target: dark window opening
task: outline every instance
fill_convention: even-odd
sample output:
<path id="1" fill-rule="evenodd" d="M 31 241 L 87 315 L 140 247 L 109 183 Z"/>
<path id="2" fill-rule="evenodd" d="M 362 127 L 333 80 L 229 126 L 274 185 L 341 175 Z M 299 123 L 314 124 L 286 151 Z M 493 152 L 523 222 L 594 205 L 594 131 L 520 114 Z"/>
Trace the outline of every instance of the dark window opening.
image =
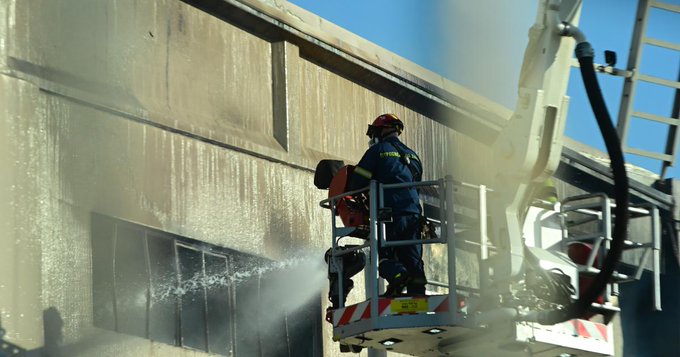
<path id="1" fill-rule="evenodd" d="M 252 268 L 272 262 L 261 258 L 102 215 L 92 213 L 92 241 L 94 324 L 98 327 L 169 344 L 229 356 L 263 356 L 313 357 L 322 355 L 321 330 L 321 297 L 294 311 L 288 311 L 266 287 L 277 282 L 277 278 L 286 271 Z"/>

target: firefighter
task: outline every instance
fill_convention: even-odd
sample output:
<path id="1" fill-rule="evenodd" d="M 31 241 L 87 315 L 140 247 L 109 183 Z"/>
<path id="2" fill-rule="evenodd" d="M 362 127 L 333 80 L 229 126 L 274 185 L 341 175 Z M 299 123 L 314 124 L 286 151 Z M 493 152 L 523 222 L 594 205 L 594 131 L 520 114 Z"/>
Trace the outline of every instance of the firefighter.
<path id="1" fill-rule="evenodd" d="M 404 124 L 395 114 L 384 114 L 377 117 L 368 127 L 366 135 L 370 138 L 369 147 L 355 168 L 349 182 L 349 190 L 355 190 L 367 186 L 371 179 L 386 184 L 417 182 L 421 180 L 422 172 L 422 164 L 417 154 L 399 140 L 398 136 L 403 132 Z M 400 295 L 405 287 L 409 295 L 424 295 L 426 281 L 422 256 L 422 245 L 409 245 L 391 248 L 379 248 L 379 275 L 389 282 L 384 296 Z M 384 206 L 391 208 L 392 221 L 385 224 L 387 241 L 406 240 L 415 240 L 420 238 L 420 219 L 422 211 L 416 187 L 391 189 L 384 191 Z"/>

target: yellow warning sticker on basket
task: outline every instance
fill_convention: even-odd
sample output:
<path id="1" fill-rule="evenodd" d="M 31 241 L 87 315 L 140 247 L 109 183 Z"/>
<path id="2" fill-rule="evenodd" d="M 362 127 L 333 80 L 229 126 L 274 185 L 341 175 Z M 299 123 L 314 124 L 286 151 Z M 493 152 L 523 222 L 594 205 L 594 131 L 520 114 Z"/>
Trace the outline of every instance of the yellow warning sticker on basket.
<path id="1" fill-rule="evenodd" d="M 427 312 L 429 308 L 428 304 L 428 300 L 424 298 L 415 298 L 413 299 L 395 299 L 391 301 L 390 305 L 392 313 L 412 313 Z"/>

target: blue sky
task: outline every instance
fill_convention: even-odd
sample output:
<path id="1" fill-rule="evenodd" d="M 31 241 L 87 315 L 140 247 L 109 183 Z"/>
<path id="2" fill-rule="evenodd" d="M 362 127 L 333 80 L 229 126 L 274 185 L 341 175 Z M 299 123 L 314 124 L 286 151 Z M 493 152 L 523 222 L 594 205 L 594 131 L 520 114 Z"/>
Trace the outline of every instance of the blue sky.
<path id="1" fill-rule="evenodd" d="M 483 0 L 467 1 L 455 0 L 288 0 L 293 3 L 357 34 L 395 53 L 513 109 L 515 104 L 517 80 L 527 39 L 527 32 L 536 16 L 536 0 L 515 0 L 511 1 Z M 596 51 L 595 62 L 604 63 L 603 50 L 614 50 L 617 54 L 617 68 L 626 67 L 637 4 L 637 0 L 584 0 L 579 27 L 583 30 Z M 568 91 L 571 101 L 565 132 L 567 136 L 602 150 L 603 145 L 577 70 L 573 68 Z M 675 81 L 680 70 L 680 53 L 645 44 L 639 72 Z M 670 116 L 675 89 L 639 82 L 633 109 L 663 116 Z M 665 147 L 668 125 L 633 118 L 630 123 L 629 146 L 661 153 Z M 652 8 L 647 34 L 650 37 L 680 45 L 680 14 Z M 620 76 L 599 75 L 600 83 L 612 118 L 616 121 L 619 109 L 623 80 Z M 662 162 L 633 155 L 627 155 L 627 161 L 658 173 Z M 680 169 L 674 167 L 665 176 L 680 178 Z M 680 0 L 662 0 L 670 4 L 680 5 Z"/>

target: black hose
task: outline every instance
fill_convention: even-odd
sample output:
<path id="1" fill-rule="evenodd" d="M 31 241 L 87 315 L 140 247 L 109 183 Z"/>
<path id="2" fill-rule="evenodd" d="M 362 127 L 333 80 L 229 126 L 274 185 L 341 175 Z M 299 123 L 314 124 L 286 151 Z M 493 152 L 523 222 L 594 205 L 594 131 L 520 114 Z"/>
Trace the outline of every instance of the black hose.
<path id="1" fill-rule="evenodd" d="M 613 236 L 610 248 L 600 272 L 595 277 L 587 291 L 581 293 L 580 298 L 563 310 L 553 310 L 531 313 L 523 318 L 526 320 L 531 320 L 546 325 L 551 325 L 582 316 L 587 312 L 593 302 L 601 295 L 612 276 L 621 255 L 623 246 L 626 239 L 628 223 L 629 188 L 623 153 L 618 135 L 613 125 L 602 95 L 593 65 L 594 52 L 591 45 L 587 42 L 582 42 L 577 44 L 575 52 L 580 65 L 581 74 L 588 97 L 606 146 L 614 179 L 614 196 L 616 204 Z"/>
<path id="2" fill-rule="evenodd" d="M 594 51 L 588 41 L 577 44 L 575 51 L 580 65 L 580 69 L 586 91 L 603 138 L 609 157 L 614 180 L 615 216 L 613 236 L 610 248 L 600 272 L 594 279 L 588 290 L 573 304 L 571 315 L 575 317 L 582 316 L 603 291 L 611 278 L 620 258 L 627 233 L 628 223 L 629 189 L 627 173 L 625 167 L 625 162 L 618 135 L 614 127 L 606 106 L 597 79 L 593 62 Z"/>

